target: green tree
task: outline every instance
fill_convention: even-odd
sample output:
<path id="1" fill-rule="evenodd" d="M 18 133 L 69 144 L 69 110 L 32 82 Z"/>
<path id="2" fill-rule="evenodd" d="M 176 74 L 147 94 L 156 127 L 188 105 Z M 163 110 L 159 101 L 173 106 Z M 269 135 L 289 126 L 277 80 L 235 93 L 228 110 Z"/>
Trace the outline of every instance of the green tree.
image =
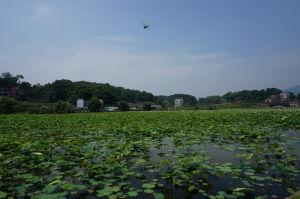
<path id="1" fill-rule="evenodd" d="M 69 93 L 72 87 L 72 81 L 63 79 L 64 80 L 57 80 L 51 84 L 50 89 L 47 93 L 48 97 L 48 99 L 52 102 L 54 102 L 60 100 L 67 101 L 69 96 Z"/>
<path id="2" fill-rule="evenodd" d="M 229 92 L 222 96 L 225 99 L 231 102 L 237 101 L 250 102 L 261 102 L 272 95 L 277 95 L 282 92 L 280 89 L 274 88 L 266 88 L 268 89 L 258 90 L 244 90 L 236 92 Z"/>
<path id="3" fill-rule="evenodd" d="M 49 93 L 50 88 L 50 84 L 43 85 L 39 84 L 36 84 L 32 86 L 32 90 L 31 92 L 32 94 L 28 97 L 34 100 L 41 101 L 45 101 L 47 100 L 47 96 L 49 96 L 48 91 Z"/>
<path id="4" fill-rule="evenodd" d="M 0 77 L 0 88 L 11 88 L 16 86 L 20 83 L 20 79 L 21 79 L 25 78 L 21 75 L 12 76 L 14 75 L 12 75 L 8 72 L 4 73 L 2 73 Z"/>
<path id="5" fill-rule="evenodd" d="M 223 97 L 219 96 L 209 96 L 205 98 L 207 99 L 206 100 L 207 104 L 219 104 L 221 102 L 221 98 Z"/>
<path id="6" fill-rule="evenodd" d="M 28 82 L 23 82 L 19 84 L 17 92 L 18 99 L 25 100 L 26 100 L 32 96 L 32 87 L 30 83 Z"/>
<path id="7" fill-rule="evenodd" d="M 99 99 L 97 97 L 93 97 L 89 100 L 88 105 L 88 107 L 91 112 L 97 112 L 99 111 L 101 107 L 101 103 Z"/>
<path id="8" fill-rule="evenodd" d="M 148 111 L 149 111 L 153 108 L 151 108 L 151 104 L 149 103 L 144 103 L 143 106 L 143 110 Z"/>
<path id="9" fill-rule="evenodd" d="M 119 106 L 119 110 L 122 111 L 129 111 L 129 106 L 127 102 L 120 102 L 118 108 Z"/>

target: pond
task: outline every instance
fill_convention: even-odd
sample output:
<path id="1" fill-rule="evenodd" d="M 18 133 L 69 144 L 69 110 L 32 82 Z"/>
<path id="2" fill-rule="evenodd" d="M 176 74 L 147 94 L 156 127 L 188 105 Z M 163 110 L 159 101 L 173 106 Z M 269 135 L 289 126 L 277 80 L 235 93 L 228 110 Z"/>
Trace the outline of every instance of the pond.
<path id="1" fill-rule="evenodd" d="M 164 199 L 233 198 L 284 198 L 300 190 L 300 111 L 243 111 L 238 110 L 219 112 L 159 112 L 84 114 L 56 115 L 0 115 L 0 193 L 0 198 L 21 198 L 45 199 L 84 198 L 88 199 L 99 198 L 111 199 L 124 198 Z"/>
<path id="2" fill-rule="evenodd" d="M 150 151 L 145 156 L 146 164 L 134 170 L 142 174 L 142 178 L 130 178 L 132 184 L 137 188 L 143 185 L 144 182 L 152 182 L 160 184 L 159 191 L 164 194 L 166 198 L 203 198 L 217 196 L 220 198 L 234 198 L 237 196 L 244 198 L 252 198 L 260 196 L 264 196 L 268 198 L 283 198 L 290 195 L 289 189 L 300 189 L 300 134 L 296 132 L 283 132 L 279 133 L 274 133 L 274 137 L 267 142 L 257 143 L 232 143 L 232 140 L 228 140 L 215 138 L 209 138 L 198 140 L 194 138 L 187 140 L 182 139 L 166 138 L 151 146 Z M 141 192 L 140 198 L 153 198 L 148 194 Z"/>

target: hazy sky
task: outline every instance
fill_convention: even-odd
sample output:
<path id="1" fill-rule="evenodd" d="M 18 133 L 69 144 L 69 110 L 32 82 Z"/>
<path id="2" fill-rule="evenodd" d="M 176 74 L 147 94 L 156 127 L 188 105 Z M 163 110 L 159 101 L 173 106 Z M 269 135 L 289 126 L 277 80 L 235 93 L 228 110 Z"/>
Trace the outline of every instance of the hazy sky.
<path id="1" fill-rule="evenodd" d="M 0 72 L 9 72 L 14 75 L 23 74 L 24 80 L 33 83 L 47 83 L 59 79 L 69 79 L 73 81 L 83 80 L 110 84 L 127 88 L 149 91 L 156 95 L 161 94 L 187 93 L 200 97 L 247 89 L 261 89 L 269 87 L 275 87 L 283 89 L 300 84 L 300 0 L 253 0 L 249 1 L 237 0 L 186 0 L 79 0 L 0 0 Z M 143 30 L 142 22 L 152 25 L 150 30 Z"/>

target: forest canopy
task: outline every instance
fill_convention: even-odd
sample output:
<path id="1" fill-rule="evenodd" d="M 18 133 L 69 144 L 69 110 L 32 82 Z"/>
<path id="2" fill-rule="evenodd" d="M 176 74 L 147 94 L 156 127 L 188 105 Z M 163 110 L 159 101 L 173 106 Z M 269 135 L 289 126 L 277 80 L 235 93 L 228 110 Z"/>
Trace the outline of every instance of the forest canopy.
<path id="1" fill-rule="evenodd" d="M 23 79 L 23 75 L 18 75 L 14 76 L 8 72 L 0 74 L 0 89 L 4 89 L 8 90 L 13 89 L 16 91 L 15 95 L 18 100 L 55 103 L 60 100 L 69 102 L 75 104 L 77 99 L 81 98 L 88 101 L 94 97 L 103 100 L 105 105 L 116 105 L 120 102 L 134 103 L 139 102 L 147 102 L 159 104 L 165 107 L 174 105 L 174 101 L 179 98 L 184 99 L 184 106 L 193 106 L 199 104 L 215 104 L 235 102 L 263 102 L 264 100 L 272 95 L 276 95 L 282 92 L 282 90 L 275 88 L 268 88 L 260 90 L 246 90 L 235 92 L 229 92 L 221 96 L 217 95 L 197 99 L 196 97 L 188 94 L 174 94 L 169 96 L 161 95 L 155 96 L 149 92 L 113 86 L 107 83 L 101 83 L 82 81 L 78 81 L 74 82 L 66 79 L 57 80 L 51 83 L 43 84 L 45 85 L 39 84 L 31 85 L 31 83 L 20 80 Z M 296 98 L 291 92 L 291 98 Z M 296 97 L 300 98 L 300 95 Z"/>

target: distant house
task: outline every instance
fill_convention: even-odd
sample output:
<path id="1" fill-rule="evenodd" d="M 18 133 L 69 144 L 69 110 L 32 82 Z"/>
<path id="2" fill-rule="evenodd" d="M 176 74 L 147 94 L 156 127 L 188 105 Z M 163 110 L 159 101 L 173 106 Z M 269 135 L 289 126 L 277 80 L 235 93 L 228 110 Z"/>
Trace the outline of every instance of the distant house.
<path id="1" fill-rule="evenodd" d="M 282 102 L 288 102 L 290 99 L 290 93 L 284 92 L 279 94 L 280 100 Z"/>
<path id="2" fill-rule="evenodd" d="M 132 111 L 138 111 L 140 110 L 136 108 L 138 107 L 129 107 L 129 110 Z"/>
<path id="3" fill-rule="evenodd" d="M 220 104 L 225 104 L 229 102 L 229 100 L 222 98 L 220 100 Z"/>
<path id="4" fill-rule="evenodd" d="M 141 103 L 128 103 L 129 107 L 129 108 L 131 111 L 135 111 L 142 110 L 143 104 Z"/>
<path id="5" fill-rule="evenodd" d="M 175 99 L 175 107 L 182 107 L 184 104 L 184 100 L 182 99 Z"/>
<path id="6" fill-rule="evenodd" d="M 289 102 L 289 106 L 292 108 L 299 108 L 300 106 L 300 102 L 295 100 L 296 101 L 291 101 Z"/>
<path id="7" fill-rule="evenodd" d="M 80 108 L 84 109 L 82 108 L 86 107 L 86 104 L 84 100 L 85 99 L 77 99 L 77 106 L 75 107 Z"/>
<path id="8" fill-rule="evenodd" d="M 101 102 L 101 107 L 105 106 L 104 105 L 104 101 L 101 99 L 99 99 L 100 104 Z"/>
<path id="9" fill-rule="evenodd" d="M 3 87 L 5 88 L 0 88 L 0 96 L 15 97 L 17 92 L 17 87 L 13 87 L 11 88 Z"/>
<path id="10" fill-rule="evenodd" d="M 270 97 L 265 100 L 265 103 L 271 106 L 274 106 L 280 104 L 280 97 L 277 95 L 271 95 Z"/>
<path id="11" fill-rule="evenodd" d="M 153 104 L 152 106 L 151 104 L 151 109 L 154 110 L 163 110 L 163 107 L 161 105 Z"/>
<path id="12" fill-rule="evenodd" d="M 299 102 L 293 101 L 291 101 L 290 97 L 290 93 L 284 92 L 277 95 L 272 95 L 264 101 L 265 105 L 268 106 L 272 107 L 275 106 L 279 106 L 277 105 L 283 106 L 296 107 L 298 103 Z"/>
<path id="13" fill-rule="evenodd" d="M 80 98 L 81 99 L 77 99 L 76 103 L 76 107 L 75 110 L 79 112 L 88 112 L 89 110 L 87 104 L 85 100 Z"/>

